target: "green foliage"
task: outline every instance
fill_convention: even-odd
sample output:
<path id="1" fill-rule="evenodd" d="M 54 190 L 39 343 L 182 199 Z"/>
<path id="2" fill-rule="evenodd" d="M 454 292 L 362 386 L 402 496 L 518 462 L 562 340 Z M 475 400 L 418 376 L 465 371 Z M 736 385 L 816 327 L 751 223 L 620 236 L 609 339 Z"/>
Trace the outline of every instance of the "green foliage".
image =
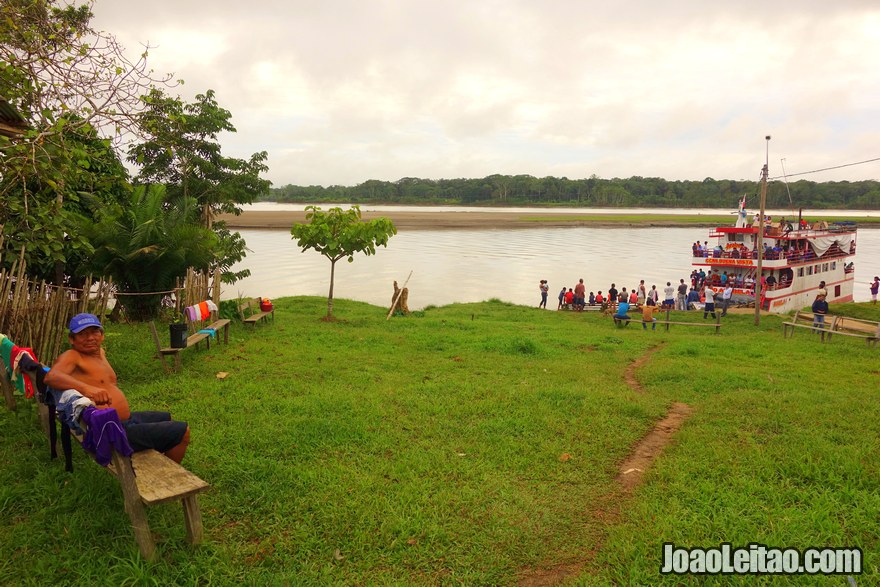
<path id="1" fill-rule="evenodd" d="M 426 179 L 407 177 L 394 182 L 369 180 L 355 186 L 304 186 L 288 185 L 271 190 L 263 199 L 284 202 L 327 202 L 486 205 L 505 206 L 526 205 L 595 207 L 694 207 L 733 208 L 744 194 L 749 195 L 748 204 L 756 207 L 759 187 L 756 181 L 706 179 L 698 181 L 671 181 L 660 178 L 640 177 L 601 179 L 594 175 L 586 179 L 499 175 L 495 174 L 484 178 Z M 880 209 L 880 182 L 872 181 L 818 183 L 801 180 L 789 183 L 788 189 L 796 206 L 813 208 Z M 768 207 L 787 208 L 791 206 L 785 183 L 773 180 L 768 187 L 767 203 Z"/>
<path id="2" fill-rule="evenodd" d="M 223 157 L 218 139 L 220 132 L 237 132 L 231 121 L 231 113 L 217 103 L 213 89 L 196 96 L 195 103 L 184 103 L 179 97 L 171 98 L 156 88 L 142 98 L 146 110 L 139 116 L 139 126 L 146 140 L 130 148 L 128 160 L 141 168 L 136 181 L 147 183 L 158 182 L 167 184 L 169 198 L 184 196 L 196 199 L 204 226 L 209 227 L 218 213 L 241 213 L 240 205 L 252 203 L 257 196 L 267 191 L 271 183 L 258 177 L 269 169 L 265 164 L 267 152 L 254 153 L 248 160 Z"/>
<path id="3" fill-rule="evenodd" d="M 4 237 L 4 260 L 8 264 L 24 246 L 29 272 L 34 277 L 55 281 L 78 272 L 79 265 L 92 252 L 91 244 L 75 227 L 91 217 L 91 210 L 102 205 L 110 205 L 123 201 L 128 192 L 127 173 L 107 140 L 98 138 L 91 127 L 72 127 L 39 139 L 37 130 L 27 130 L 23 140 L 12 141 L 0 136 L 0 149 L 6 158 L 0 178 L 0 194 L 5 204 L 0 210 L 0 223 Z M 34 140 L 40 140 L 40 149 L 32 150 Z M 63 269 L 60 276 L 57 272 L 59 267 Z"/>
<path id="4" fill-rule="evenodd" d="M 80 201 L 94 198 L 108 205 L 125 196 L 128 173 L 119 161 L 108 137 L 131 128 L 131 119 L 138 106 L 138 96 L 154 83 L 165 84 L 171 77 L 154 78 L 146 66 L 146 50 L 136 62 L 128 61 L 114 37 L 91 28 L 91 1 L 79 4 L 50 0 L 6 0 L 0 20 L 0 85 L 3 97 L 24 118 L 26 129 L 13 138 L 0 138 L 0 199 L 4 204 L 0 212 L 0 232 L 5 238 L 5 252 L 16 252 L 25 246 L 29 272 L 34 276 L 60 282 L 77 271 L 82 259 L 91 254 L 91 246 L 74 228 L 85 210 Z M 16 255 L 3 255 L 7 262 Z"/>
<path id="5" fill-rule="evenodd" d="M 375 254 L 377 246 L 386 246 L 389 239 L 397 232 L 391 220 L 384 218 L 378 218 L 362 223 L 360 207 L 356 205 L 347 210 L 337 207 L 332 208 L 325 212 L 315 206 L 306 206 L 308 223 L 295 224 L 291 230 L 292 237 L 297 240 L 297 244 L 303 251 L 313 249 L 329 259 L 331 263 L 331 272 L 327 311 L 327 317 L 332 316 L 335 267 L 336 261 L 347 257 L 349 262 L 353 262 L 354 253 L 362 253 L 368 256 Z"/>
<path id="6" fill-rule="evenodd" d="M 213 267 L 223 270 L 223 282 L 231 283 L 249 275 L 248 270 L 230 274 L 229 268 L 246 256 L 246 245 L 239 233 L 230 231 L 224 223 L 214 223 L 215 216 L 221 213 L 240 214 L 242 205 L 252 203 L 257 196 L 267 191 L 271 183 L 259 177 L 266 171 L 267 152 L 254 153 L 248 160 L 224 157 L 218 139 L 219 133 L 237 131 L 230 121 L 231 113 L 218 105 L 213 90 L 197 95 L 195 103 L 184 103 L 179 97 L 171 98 L 156 88 L 142 98 L 145 110 L 139 119 L 139 127 L 146 140 L 130 148 L 128 160 L 141 167 L 136 181 L 166 183 L 169 200 L 180 197 L 191 198 L 197 203 L 201 223 L 206 228 L 214 228 L 218 238 L 218 247 Z"/>
<path id="7" fill-rule="evenodd" d="M 136 186 L 131 201 L 125 206 L 113 206 L 101 209 L 97 223 L 83 226 L 82 231 L 94 245 L 94 256 L 88 269 L 102 275 L 112 277 L 119 290 L 119 298 L 129 318 L 139 320 L 156 317 L 162 295 L 123 295 L 169 291 L 175 286 L 175 279 L 184 277 L 188 267 L 205 270 L 212 260 L 217 241 L 213 232 L 201 227 L 197 222 L 197 210 L 193 199 L 181 198 L 167 203 L 164 185 Z"/>

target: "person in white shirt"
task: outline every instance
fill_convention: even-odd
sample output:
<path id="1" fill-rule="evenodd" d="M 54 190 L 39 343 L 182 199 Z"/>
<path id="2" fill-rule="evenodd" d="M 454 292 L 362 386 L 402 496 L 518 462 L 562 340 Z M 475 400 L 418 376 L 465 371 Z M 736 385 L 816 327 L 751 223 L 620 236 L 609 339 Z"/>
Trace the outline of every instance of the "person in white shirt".
<path id="1" fill-rule="evenodd" d="M 722 317 L 726 316 L 729 305 L 730 304 L 733 292 L 733 287 L 729 280 L 727 286 L 723 292 L 721 298 L 721 308 L 722 310 L 721 315 Z"/>
<path id="2" fill-rule="evenodd" d="M 710 312 L 713 318 L 717 318 L 715 311 L 714 296 L 715 296 L 714 292 L 711 287 L 706 286 L 704 289 L 705 304 L 704 307 L 704 318 L 705 320 Z"/>
<path id="3" fill-rule="evenodd" d="M 674 299 L 675 295 L 675 287 L 671 286 L 671 282 L 667 282 L 667 285 L 664 289 L 664 293 L 665 297 L 664 302 L 664 306 L 670 309 L 674 307 L 675 301 Z"/>

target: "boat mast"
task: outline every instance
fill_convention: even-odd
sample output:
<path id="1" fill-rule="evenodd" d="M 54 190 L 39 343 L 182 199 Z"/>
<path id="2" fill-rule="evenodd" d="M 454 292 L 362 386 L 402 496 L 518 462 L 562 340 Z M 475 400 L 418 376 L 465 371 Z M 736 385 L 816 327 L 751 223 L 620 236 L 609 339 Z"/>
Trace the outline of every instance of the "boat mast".
<path id="1" fill-rule="evenodd" d="M 762 279 L 763 242 L 765 227 L 765 215 L 767 184 L 769 164 L 769 142 L 772 136 L 768 135 L 765 137 L 766 143 L 765 165 L 762 170 L 762 178 L 760 204 L 760 210 L 758 236 L 756 244 L 757 256 L 757 273 L 755 283 L 755 326 L 760 324 L 761 299 L 763 294 Z"/>

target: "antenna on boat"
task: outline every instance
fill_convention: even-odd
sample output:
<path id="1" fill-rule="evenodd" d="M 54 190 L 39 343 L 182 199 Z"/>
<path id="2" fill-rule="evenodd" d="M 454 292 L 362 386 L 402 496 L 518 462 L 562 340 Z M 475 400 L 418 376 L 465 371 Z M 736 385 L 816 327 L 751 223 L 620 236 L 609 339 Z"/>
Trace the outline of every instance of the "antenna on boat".
<path id="1" fill-rule="evenodd" d="M 763 247 L 763 243 L 765 228 L 765 214 L 768 172 L 769 168 L 769 142 L 772 136 L 768 135 L 765 138 L 766 143 L 765 164 L 762 171 L 759 225 L 757 243 L 756 241 L 757 261 L 757 266 L 755 284 L 755 325 L 760 325 L 760 314 L 762 303 L 763 289 L 761 281 L 762 273 Z"/>
<path id="2" fill-rule="evenodd" d="M 784 165 L 785 158 L 781 158 L 780 161 L 783 173 L 783 178 L 786 189 L 791 206 L 792 212 L 794 209 L 793 201 L 787 181 L 787 177 Z"/>

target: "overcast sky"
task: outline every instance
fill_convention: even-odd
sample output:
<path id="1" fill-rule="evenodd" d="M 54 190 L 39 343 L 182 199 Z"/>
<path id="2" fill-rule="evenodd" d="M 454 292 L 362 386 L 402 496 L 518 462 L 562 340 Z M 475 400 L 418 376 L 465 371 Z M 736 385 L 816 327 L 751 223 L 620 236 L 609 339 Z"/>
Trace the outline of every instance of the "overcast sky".
<path id="1" fill-rule="evenodd" d="M 877 0 L 741 0 L 733 2 L 632 0 L 624 2 L 487 0 L 211 0 L 96 0 L 94 26 L 115 34 L 134 56 L 149 42 L 151 67 L 158 72 L 172 72 L 186 83 L 176 91 L 186 100 L 213 88 L 220 104 L 231 112 L 237 133 L 221 137 L 225 155 L 243 157 L 262 150 L 269 152 L 269 177 L 277 188 L 286 184 L 353 185 L 369 179 L 481 177 L 496 173 L 577 178 L 655 176 L 671 179 L 758 179 L 765 156 L 764 136 L 770 134 L 770 175 L 791 174 L 880 157 L 880 4 Z M 802 177 L 816 181 L 880 179 L 880 161 Z"/>

